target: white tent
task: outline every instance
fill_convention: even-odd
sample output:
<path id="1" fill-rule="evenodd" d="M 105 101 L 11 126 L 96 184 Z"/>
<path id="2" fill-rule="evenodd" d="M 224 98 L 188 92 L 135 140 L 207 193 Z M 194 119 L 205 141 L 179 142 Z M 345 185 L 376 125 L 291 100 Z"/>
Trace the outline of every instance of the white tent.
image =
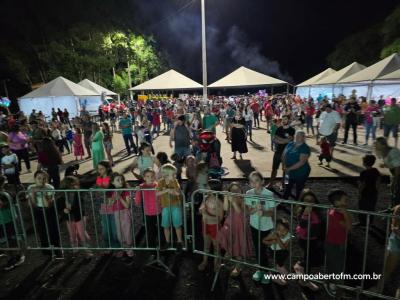
<path id="1" fill-rule="evenodd" d="M 160 90 L 180 90 L 197 89 L 201 89 L 203 86 L 189 78 L 172 69 L 156 77 L 134 87 L 129 90 L 136 91 L 142 91 L 151 90 L 155 91 Z"/>
<path id="2" fill-rule="evenodd" d="M 399 69 L 386 75 L 380 77 L 374 81 L 372 93 L 372 97 L 377 99 L 378 98 L 382 95 L 386 97 L 400 97 L 400 67 Z"/>
<path id="3" fill-rule="evenodd" d="M 95 92 L 96 93 L 101 95 L 103 93 L 108 96 L 116 96 L 117 94 L 93 82 L 88 79 L 85 79 L 81 81 L 77 84 L 79 85 Z"/>
<path id="4" fill-rule="evenodd" d="M 258 72 L 252 70 L 242 66 L 237 69 L 231 73 L 213 83 L 208 86 L 210 88 L 230 88 L 249 87 L 253 87 L 277 85 L 284 85 L 288 84 L 287 82 L 274 78 Z"/>
<path id="5" fill-rule="evenodd" d="M 350 94 L 353 89 L 357 90 L 357 96 L 365 96 L 368 98 L 375 98 L 381 94 L 386 95 L 390 91 L 385 91 L 381 88 L 373 88 L 376 84 L 375 80 L 376 80 L 388 74 L 400 69 L 400 56 L 398 53 L 394 53 L 378 62 L 356 73 L 339 81 L 338 84 L 343 85 L 343 94 L 345 95 Z M 383 84 L 378 84 L 381 86 Z"/>
<path id="6" fill-rule="evenodd" d="M 315 85 L 311 86 L 311 90 L 310 95 L 317 98 L 320 93 L 322 96 L 327 96 L 332 99 L 333 95 L 338 95 L 343 93 L 343 87 L 336 84 L 341 80 L 366 68 L 365 66 L 360 64 L 354 61 L 353 63 L 345 67 L 330 75 L 326 76 L 315 82 Z"/>
<path id="7" fill-rule="evenodd" d="M 97 105 L 96 111 L 101 102 L 101 98 L 99 94 L 83 87 L 65 78 L 60 76 L 49 82 L 37 89 L 19 98 L 19 104 L 20 110 L 29 115 L 33 109 L 43 112 L 45 116 L 51 116 L 51 112 L 52 108 L 64 110 L 65 107 L 69 112 L 71 117 L 78 115 L 82 105 L 89 102 Z"/>
<path id="8" fill-rule="evenodd" d="M 308 97 L 310 96 L 314 98 L 323 93 L 325 90 L 324 88 L 318 89 L 319 88 L 313 89 L 310 88 L 317 83 L 320 80 L 335 73 L 337 71 L 331 68 L 328 68 L 322 72 L 297 85 L 296 92 L 296 94 L 302 97 Z"/>

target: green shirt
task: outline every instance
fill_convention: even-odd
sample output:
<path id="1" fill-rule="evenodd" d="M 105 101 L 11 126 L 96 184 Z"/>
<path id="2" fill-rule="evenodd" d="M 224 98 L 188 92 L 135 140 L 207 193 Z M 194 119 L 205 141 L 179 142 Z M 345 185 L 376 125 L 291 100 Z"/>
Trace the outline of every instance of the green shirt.
<path id="1" fill-rule="evenodd" d="M 0 194 L 0 199 L 3 203 L 3 207 L 1 208 L 0 209 L 0 225 L 4 225 L 13 221 L 13 216 L 10 205 L 11 205 L 10 200 L 10 199 L 3 194 Z M 2 226 L 0 226 L 0 230 L 3 230 Z"/>
<path id="2" fill-rule="evenodd" d="M 393 105 L 395 106 L 389 105 L 391 106 L 386 106 L 383 108 L 384 116 L 384 124 L 389 125 L 396 125 L 400 124 L 400 107 L 397 105 Z"/>
<path id="3" fill-rule="evenodd" d="M 257 194 L 258 198 L 250 196 L 255 195 L 255 191 L 256 190 L 252 189 L 246 192 L 245 200 L 245 204 L 250 207 L 255 208 L 260 202 L 262 205 L 264 210 L 271 210 L 276 206 L 276 202 L 273 201 L 274 197 L 272 192 L 264 188 L 258 196 Z M 259 216 L 257 212 L 250 215 L 250 223 L 251 227 L 261 231 L 267 231 L 273 228 L 274 226 L 272 217 L 266 216 Z M 259 198 L 258 199 L 259 195 L 263 197 L 263 199 Z"/>
<path id="4" fill-rule="evenodd" d="M 133 134 L 132 133 L 132 120 L 129 118 L 123 118 L 119 121 L 119 125 L 121 129 L 123 135 Z M 125 128 L 124 128 L 121 126 L 129 126 Z"/>
<path id="5" fill-rule="evenodd" d="M 211 130 L 215 132 L 215 127 L 214 125 L 218 122 L 218 118 L 214 115 L 210 114 L 211 115 L 205 115 L 203 119 L 203 128 L 206 130 Z"/>

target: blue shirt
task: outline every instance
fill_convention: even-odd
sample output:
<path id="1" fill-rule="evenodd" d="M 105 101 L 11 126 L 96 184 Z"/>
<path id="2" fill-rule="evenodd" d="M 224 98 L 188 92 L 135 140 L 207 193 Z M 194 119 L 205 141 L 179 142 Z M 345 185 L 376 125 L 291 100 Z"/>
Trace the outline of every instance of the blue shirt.
<path id="1" fill-rule="evenodd" d="M 132 134 L 132 120 L 129 118 L 123 118 L 119 121 L 119 125 L 122 131 L 122 134 L 125 135 Z M 126 128 L 122 128 L 122 126 L 129 126 Z"/>
<path id="2" fill-rule="evenodd" d="M 304 143 L 298 147 L 296 149 L 295 144 L 295 142 L 290 142 L 286 147 L 284 151 L 284 155 L 285 163 L 286 168 L 290 167 L 294 165 L 300 161 L 300 154 L 304 154 L 309 156 L 311 152 L 309 147 L 308 145 Z M 304 165 L 299 168 L 295 170 L 291 170 L 289 173 L 289 178 L 292 179 L 299 179 L 304 178 L 309 176 L 311 168 L 308 162 L 308 160 Z"/>

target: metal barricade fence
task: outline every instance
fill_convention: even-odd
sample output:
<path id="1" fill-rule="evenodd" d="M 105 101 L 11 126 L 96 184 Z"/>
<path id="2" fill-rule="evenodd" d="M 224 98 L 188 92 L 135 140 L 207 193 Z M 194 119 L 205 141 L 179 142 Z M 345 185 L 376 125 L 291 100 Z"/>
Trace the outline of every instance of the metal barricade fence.
<path id="1" fill-rule="evenodd" d="M 214 259 L 217 265 L 212 288 L 213 291 L 220 272 L 219 261 L 231 262 L 237 266 L 246 266 L 272 274 L 283 272 L 283 268 L 290 273 L 294 265 L 299 266 L 298 261 L 303 261 L 300 265 L 303 269 L 304 274 L 332 274 L 345 273 L 346 260 L 350 253 L 348 249 L 350 232 L 346 235 L 344 245 L 338 246 L 332 240 L 329 244 L 325 239 L 329 231 L 329 224 L 333 224 L 339 220 L 331 206 L 279 199 L 272 194 L 268 195 L 241 194 L 200 189 L 193 192 L 191 198 L 191 211 L 193 252 Z M 366 221 L 363 241 L 361 266 L 358 270 L 358 274 L 366 274 L 367 270 L 367 260 L 370 243 L 371 220 L 374 216 L 384 228 L 384 246 L 380 245 L 382 256 L 378 264 L 382 266 L 380 274 L 384 275 L 386 267 L 387 248 L 391 222 L 393 218 L 400 218 L 388 213 L 384 213 L 347 209 L 351 215 L 364 216 Z M 349 285 L 347 281 L 334 281 L 338 287 L 348 292 L 355 293 L 354 298 L 358 298 L 362 295 L 367 295 L 385 299 L 396 299 L 382 294 L 383 285 L 379 287 L 379 291 L 373 292 L 364 288 L 365 278 L 363 277 L 355 286 Z M 279 227 L 281 243 L 274 234 L 281 218 L 285 218 L 289 228 L 286 234 L 284 227 Z M 216 240 L 214 252 L 210 252 L 210 243 L 207 241 L 205 248 L 200 249 L 210 237 Z M 205 213 L 199 214 L 198 198 L 202 199 Z M 223 217 L 218 218 L 218 211 L 222 207 L 225 211 Z M 313 279 L 313 281 L 322 285 L 325 281 Z M 318 253 L 323 251 L 323 256 L 318 260 Z M 316 232 L 318 227 L 324 231 Z M 220 253 L 225 251 L 225 257 Z M 337 260 L 342 258 L 343 262 Z"/>
<path id="2" fill-rule="evenodd" d="M 21 251 L 24 247 L 24 237 L 23 233 L 21 229 L 21 224 L 20 209 L 16 202 L 14 204 L 12 197 L 8 193 L 4 192 L 0 192 L 0 250 L 5 251 Z"/>
<path id="3" fill-rule="evenodd" d="M 89 255 L 94 251 L 123 251 L 130 257 L 133 251 L 151 250 L 156 251 L 157 257 L 149 265 L 157 264 L 170 274 L 174 275 L 160 258 L 160 250 L 177 251 L 178 245 L 174 236 L 174 231 L 182 236 L 182 249 L 187 250 L 187 234 L 185 200 L 184 194 L 179 195 L 179 201 L 172 202 L 168 193 L 168 206 L 161 208 L 155 199 L 157 189 L 122 188 L 122 189 L 90 189 L 21 191 L 17 194 L 15 207 L 17 208 L 20 222 L 21 230 L 27 250 L 40 250 L 45 254 L 53 256 L 63 256 L 63 252 L 74 251 L 82 251 Z M 171 244 L 165 245 L 166 235 L 168 231 Z M 154 214 L 148 213 L 147 203 L 154 202 L 149 204 Z M 164 230 L 170 226 L 180 228 L 177 230 Z"/>

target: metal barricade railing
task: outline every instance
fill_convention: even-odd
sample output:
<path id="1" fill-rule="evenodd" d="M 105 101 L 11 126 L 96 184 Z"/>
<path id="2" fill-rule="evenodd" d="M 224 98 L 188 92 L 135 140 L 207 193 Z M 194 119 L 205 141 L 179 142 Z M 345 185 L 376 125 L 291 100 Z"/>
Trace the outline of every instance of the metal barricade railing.
<path id="1" fill-rule="evenodd" d="M 182 191 L 175 207 L 168 196 L 168 206 L 163 208 L 160 207 L 156 189 L 122 188 L 124 189 L 96 189 L 50 190 L 22 191 L 17 194 L 16 203 L 20 216 L 21 231 L 25 237 L 25 242 L 27 250 L 40 250 L 52 256 L 63 256 L 64 251 L 83 251 L 92 256 L 92 251 L 112 251 L 125 252 L 127 256 L 132 256 L 134 251 L 156 251 L 157 257 L 147 265 L 158 264 L 168 273 L 174 275 L 160 258 L 160 251 L 176 251 L 178 247 L 174 234 L 175 231 L 182 237 L 182 250 L 187 250 L 187 237 L 185 197 Z M 178 230 L 173 230 L 169 230 L 171 243 L 167 247 L 164 243 L 166 230 L 162 230 L 169 225 L 173 227 L 177 222 L 181 223 Z M 154 212 L 153 216 L 145 213 L 149 202 Z M 162 211 L 168 207 L 168 212 Z M 169 218 L 169 220 L 162 220 L 162 218 Z"/>
<path id="2" fill-rule="evenodd" d="M 338 253 L 333 240 L 327 245 L 326 237 L 329 232 L 329 224 L 336 221 L 329 219 L 339 217 L 334 215 L 333 206 L 279 199 L 271 195 L 240 194 L 200 189 L 193 192 L 191 198 L 191 212 L 192 240 L 193 252 L 213 259 L 217 262 L 222 261 L 231 262 L 238 266 L 246 266 L 272 274 L 283 272 L 276 268 L 278 260 L 282 268 L 289 266 L 288 273 L 292 270 L 293 265 L 297 265 L 297 261 L 303 261 L 303 274 L 330 274 L 345 273 L 346 260 L 350 255 L 349 248 L 349 232 L 347 232 L 344 244 L 339 247 L 339 253 L 344 262 L 336 261 L 335 269 L 342 269 L 337 272 L 332 272 L 332 256 L 327 255 L 327 247 L 331 246 Z M 209 197 L 224 198 L 224 202 L 230 202 L 224 218 L 220 218 L 216 224 L 210 224 L 216 226 L 217 251 L 212 252 L 208 249 L 201 249 L 203 242 L 199 235 L 200 231 L 207 235 L 211 234 L 204 225 L 205 219 L 201 220 L 198 211 L 199 207 L 195 200 L 200 197 L 204 203 Z M 372 275 L 367 270 L 367 260 L 370 243 L 371 217 L 379 218 L 380 226 L 384 221 L 384 236 L 385 242 L 381 250 L 384 255 L 376 257 L 379 261 L 375 263 L 382 266 L 381 273 L 380 284 L 387 278 L 383 278 L 386 268 L 387 247 L 391 221 L 395 218 L 393 214 L 347 209 L 348 214 L 365 216 L 366 221 L 361 263 L 358 274 L 370 274 L 373 280 Z M 358 299 L 362 295 L 372 296 L 384 299 L 396 299 L 382 294 L 382 286 L 375 292 L 365 289 L 365 276 L 353 286 L 343 281 L 334 281 L 339 288 L 348 292 Z M 279 239 L 288 239 L 286 258 L 282 264 L 282 253 L 278 253 L 286 243 L 278 242 L 279 246 L 270 247 L 274 242 L 266 247 L 263 243 L 270 243 L 271 232 L 276 232 L 278 217 L 284 217 L 289 225 L 289 230 L 287 234 Z M 315 262 L 317 258 L 315 235 L 313 224 L 318 224 L 314 216 L 320 216 L 319 224 L 320 230 L 317 250 L 324 252 L 319 263 Z M 214 290 L 221 268 L 217 267 L 211 290 Z M 308 208 L 308 212 L 298 217 L 296 213 L 297 208 Z M 300 241 L 299 233 L 306 234 L 298 244 L 302 243 L 302 248 L 295 243 L 296 236 Z M 321 285 L 327 282 L 319 279 L 312 280 Z M 304 254 L 302 258 L 297 253 L 300 248 Z M 222 249 L 229 256 L 221 256 Z M 221 200 L 217 200 L 218 205 L 223 205 Z M 256 255 L 246 256 L 253 251 Z M 274 254 L 267 256 L 267 250 Z M 240 202 L 240 209 L 236 208 Z M 216 211 L 215 204 L 212 210 Z M 234 200 L 239 203 L 232 204 Z M 252 239 L 253 245 L 248 241 Z M 355 278 L 351 278 L 354 284 Z M 299 234 L 294 234 L 295 230 Z M 248 249 L 242 247 L 252 247 Z"/>

